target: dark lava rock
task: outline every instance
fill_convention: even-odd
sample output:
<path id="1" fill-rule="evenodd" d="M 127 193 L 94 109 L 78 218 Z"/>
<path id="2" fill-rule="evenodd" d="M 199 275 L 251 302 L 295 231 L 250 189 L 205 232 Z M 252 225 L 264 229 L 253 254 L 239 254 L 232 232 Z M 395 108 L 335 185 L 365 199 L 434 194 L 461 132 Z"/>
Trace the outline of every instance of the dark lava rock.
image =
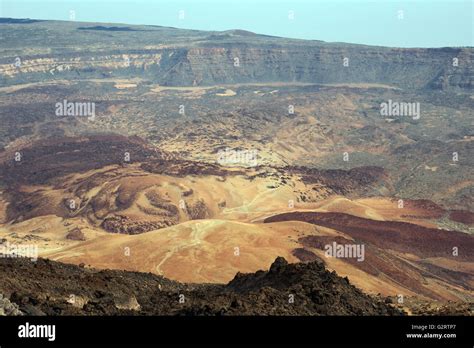
<path id="1" fill-rule="evenodd" d="M 66 239 L 78 241 L 85 241 L 86 239 L 86 238 L 83 232 L 78 228 L 75 228 L 69 232 L 66 236 Z"/>
<path id="2" fill-rule="evenodd" d="M 235 278 L 226 285 L 190 284 L 181 284 L 153 274 L 111 270 L 97 270 L 41 259 L 34 263 L 26 259 L 0 259 L 0 292 L 10 297 L 12 302 L 18 304 L 22 312 L 31 315 L 238 315 L 403 315 L 402 311 L 383 301 L 367 295 L 333 272 L 327 271 L 323 263 L 319 261 L 304 263 L 289 264 L 284 258 L 278 257 L 268 271 L 260 271 L 250 274 L 237 274 Z M 116 298 L 134 299 L 134 308 L 130 309 L 125 306 L 117 306 Z M 66 300 L 72 295 L 82 300 L 83 306 L 74 305 Z M 87 279 L 79 282 L 70 279 Z"/>
<path id="3" fill-rule="evenodd" d="M 277 258 L 273 263 L 270 268 L 270 273 L 277 273 L 284 269 L 288 264 L 288 262 L 282 257 L 277 257 Z"/>

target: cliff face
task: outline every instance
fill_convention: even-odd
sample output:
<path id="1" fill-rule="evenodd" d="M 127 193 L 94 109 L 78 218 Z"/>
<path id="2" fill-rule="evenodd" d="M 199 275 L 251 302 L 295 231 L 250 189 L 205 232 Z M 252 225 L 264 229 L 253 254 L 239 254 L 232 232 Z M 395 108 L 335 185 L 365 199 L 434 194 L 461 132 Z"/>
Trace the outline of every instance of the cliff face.
<path id="1" fill-rule="evenodd" d="M 248 47 L 231 48 L 213 47 L 187 50 L 186 55 L 182 57 L 180 64 L 172 69 L 178 73 L 191 72 L 188 83 L 193 79 L 199 84 L 231 83 L 265 81 L 279 81 L 286 82 L 295 81 L 315 83 L 378 83 L 394 85 L 403 88 L 431 88 L 442 89 L 456 87 L 472 90 L 474 75 L 472 65 L 473 51 L 466 49 L 431 50 L 423 49 L 386 49 L 371 47 L 332 45 L 325 47 L 315 47 L 308 45 L 303 46 L 284 48 Z M 452 67 L 453 58 L 458 58 L 459 67 Z M 173 84 L 173 80 L 165 79 L 161 82 Z M 236 58 L 239 66 L 235 66 Z"/>
<path id="2" fill-rule="evenodd" d="M 45 42 L 44 36 L 31 34 L 28 39 L 14 43 L 3 36 L 0 54 L 0 82 L 4 85 L 50 79 L 63 79 L 105 77 L 142 77 L 163 85 L 176 86 L 206 85 L 260 82 L 353 83 L 375 83 L 391 85 L 405 89 L 457 89 L 469 91 L 473 89 L 474 71 L 472 64 L 474 53 L 472 48 L 408 49 L 378 47 L 337 43 L 331 44 L 318 41 L 293 40 L 259 35 L 238 31 L 214 34 L 206 32 L 148 27 L 127 27 L 121 30 L 99 26 L 84 27 L 79 24 L 66 22 L 62 23 L 45 21 L 27 24 L 0 23 L 0 28 L 7 34 L 25 31 L 25 36 L 35 28 L 47 31 L 51 41 Z M 66 42 L 61 32 L 66 34 L 72 39 Z"/>

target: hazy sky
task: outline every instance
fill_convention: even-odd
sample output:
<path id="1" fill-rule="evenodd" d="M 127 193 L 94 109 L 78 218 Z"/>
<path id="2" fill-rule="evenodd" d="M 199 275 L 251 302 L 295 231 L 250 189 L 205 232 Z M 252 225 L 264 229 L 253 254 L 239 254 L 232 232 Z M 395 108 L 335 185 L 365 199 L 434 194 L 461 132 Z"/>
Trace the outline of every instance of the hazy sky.
<path id="1" fill-rule="evenodd" d="M 150 24 L 192 29 L 213 30 L 244 29 L 259 33 L 286 37 L 390 46 L 413 47 L 474 46 L 473 0 L 420 0 L 398 1 L 381 0 L 377 1 L 349 0 L 146 0 L 0 0 L 0 17 L 69 20 L 73 10 L 77 21 L 109 22 L 135 24 Z M 184 11 L 184 18 L 180 18 L 180 11 Z"/>

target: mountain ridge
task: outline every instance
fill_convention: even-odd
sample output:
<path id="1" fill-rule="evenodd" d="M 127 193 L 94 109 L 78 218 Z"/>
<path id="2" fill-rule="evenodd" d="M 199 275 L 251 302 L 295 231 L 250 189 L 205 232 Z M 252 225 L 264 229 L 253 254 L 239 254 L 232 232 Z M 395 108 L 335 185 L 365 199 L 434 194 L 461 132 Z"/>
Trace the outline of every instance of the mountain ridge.
<path id="1" fill-rule="evenodd" d="M 20 24 L 7 21 L 0 24 L 6 35 L 0 41 L 3 53 L 0 57 L 0 82 L 5 85 L 66 77 L 72 79 L 78 78 L 142 76 L 162 85 L 173 86 L 209 86 L 229 83 L 270 82 L 349 83 L 384 83 L 407 89 L 420 89 L 472 91 L 474 78 L 473 60 L 474 50 L 470 48 L 396 48 L 343 43 L 331 43 L 314 40 L 290 39 L 252 33 L 238 29 L 222 31 L 203 31 L 165 27 L 81 22 L 20 20 Z M 49 51 L 42 52 L 37 47 L 50 46 Z M 49 41 L 44 42 L 45 33 Z M 83 36 L 85 30 L 89 36 Z"/>

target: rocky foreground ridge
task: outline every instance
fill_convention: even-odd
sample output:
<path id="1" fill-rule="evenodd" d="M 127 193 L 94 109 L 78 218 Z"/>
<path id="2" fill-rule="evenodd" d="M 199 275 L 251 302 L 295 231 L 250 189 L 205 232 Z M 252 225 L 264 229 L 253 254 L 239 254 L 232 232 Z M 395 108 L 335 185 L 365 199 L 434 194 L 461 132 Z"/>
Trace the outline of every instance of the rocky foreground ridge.
<path id="1" fill-rule="evenodd" d="M 233 280 L 225 285 L 213 285 L 181 284 L 153 274 L 121 271 L 104 270 L 100 271 L 85 267 L 70 265 L 42 259 L 35 262 L 22 258 L 1 258 L 0 263 L 0 291 L 3 295 L 2 300 L 7 307 L 4 314 L 45 315 L 403 315 L 402 311 L 383 301 L 367 295 L 349 283 L 349 279 L 339 277 L 336 273 L 327 271 L 321 262 L 289 264 L 282 258 L 277 258 L 268 271 L 259 271 L 253 274 L 237 274 Z"/>

